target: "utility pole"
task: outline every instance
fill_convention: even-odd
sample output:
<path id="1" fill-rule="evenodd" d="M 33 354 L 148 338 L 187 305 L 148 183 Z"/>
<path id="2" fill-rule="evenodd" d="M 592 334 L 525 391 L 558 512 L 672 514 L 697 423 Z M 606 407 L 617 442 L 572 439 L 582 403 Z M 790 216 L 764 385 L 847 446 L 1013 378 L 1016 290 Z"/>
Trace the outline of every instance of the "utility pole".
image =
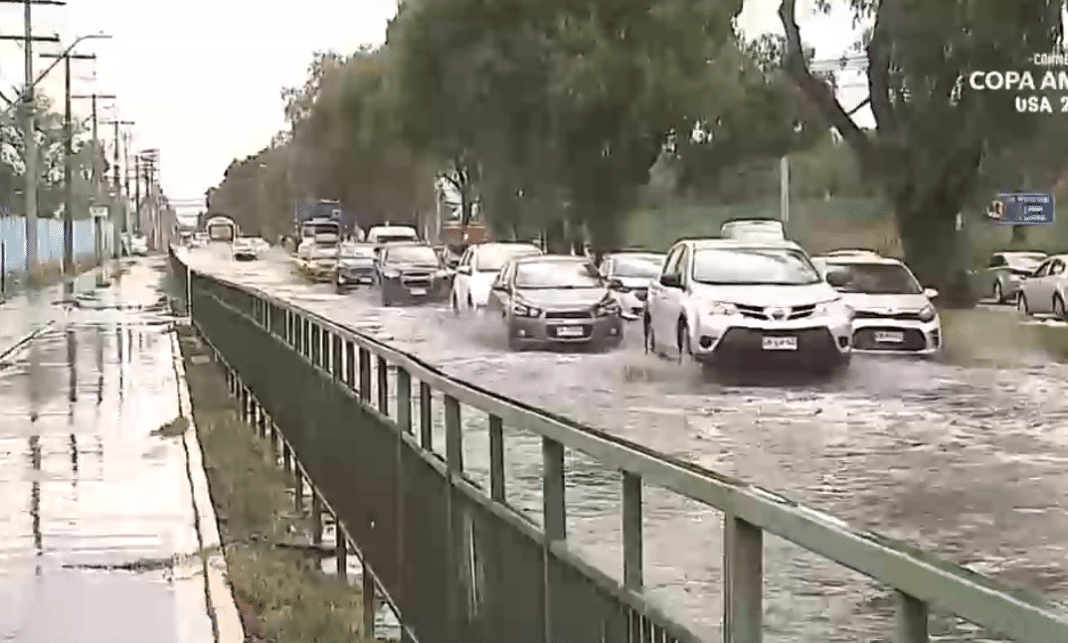
<path id="1" fill-rule="evenodd" d="M 91 100 L 92 163 L 91 167 L 92 175 L 92 204 L 96 206 L 101 197 L 102 189 L 101 182 L 100 153 L 101 149 L 98 128 L 99 124 L 98 117 L 98 99 L 116 99 L 114 95 L 93 93 L 84 95 L 73 95 L 71 99 L 87 99 Z M 100 219 L 96 219 L 94 230 L 94 235 L 97 241 L 98 254 L 101 260 L 103 259 L 103 234 L 102 223 Z"/>
<path id="2" fill-rule="evenodd" d="M 37 224 L 38 207 L 37 198 L 37 152 L 34 84 L 33 67 L 33 43 L 42 41 L 59 42 L 59 36 L 38 37 L 33 35 L 32 12 L 32 5 L 62 5 L 66 3 L 58 0 L 0 0 L 0 3 L 15 3 L 24 5 L 24 34 L 20 36 L 0 36 L 0 40 L 16 40 L 22 42 L 24 51 L 24 89 L 20 99 L 24 111 L 23 118 L 25 181 L 25 199 L 26 211 L 25 215 L 26 249 L 26 278 L 31 285 L 35 283 L 38 245 Z"/>
<path id="3" fill-rule="evenodd" d="M 69 51 L 62 54 L 41 54 L 41 58 L 62 58 L 65 72 L 64 93 L 65 98 L 64 125 L 64 224 L 63 251 L 63 269 L 65 274 L 73 274 L 75 269 L 73 244 L 74 230 L 74 218 L 75 210 L 73 184 L 74 130 L 72 118 L 72 100 L 71 87 L 72 83 L 71 60 L 96 60 L 95 54 L 76 54 Z"/>
<path id="4" fill-rule="evenodd" d="M 135 122 L 116 119 L 103 122 L 114 126 L 113 176 L 114 206 L 112 221 L 113 225 L 113 238 L 115 257 L 121 256 L 122 234 L 126 232 L 125 202 L 123 196 L 120 157 L 120 125 L 133 125 Z"/>

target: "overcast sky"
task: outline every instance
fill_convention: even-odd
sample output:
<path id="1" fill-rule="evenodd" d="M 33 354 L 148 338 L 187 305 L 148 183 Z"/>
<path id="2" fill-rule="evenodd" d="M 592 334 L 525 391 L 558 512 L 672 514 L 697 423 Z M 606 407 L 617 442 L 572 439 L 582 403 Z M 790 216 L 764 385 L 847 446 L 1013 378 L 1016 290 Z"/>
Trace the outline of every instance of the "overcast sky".
<path id="1" fill-rule="evenodd" d="M 388 19 L 394 14 L 396 0 L 305 0 L 282 11 L 252 0 L 188 0 L 184 2 L 144 2 L 140 0 L 69 0 L 66 6 L 37 5 L 33 7 L 35 35 L 59 34 L 66 45 L 79 35 L 104 32 L 113 39 L 81 42 L 76 51 L 98 54 L 98 61 L 74 61 L 75 93 L 116 94 L 116 108 L 102 109 L 113 101 L 100 101 L 102 119 L 136 120 L 134 148 L 160 148 L 163 189 L 173 199 L 200 198 L 208 187 L 217 183 L 232 159 L 257 152 L 284 126 L 280 88 L 303 83 L 314 50 L 354 51 L 360 44 L 382 42 Z M 802 35 L 817 47 L 818 58 L 839 57 L 854 41 L 848 14 L 802 20 Z M 780 0 L 747 0 L 739 24 L 748 35 L 781 30 L 775 13 Z M 4 40 L 0 45 L 0 87 L 11 98 L 10 86 L 23 82 L 22 52 L 18 43 Z M 4 34 L 23 34 L 22 5 L 0 4 L 0 28 Z M 62 109 L 63 72 L 60 65 L 50 75 L 43 87 Z M 83 119 L 89 115 L 89 100 L 75 102 L 75 110 Z M 34 50 L 57 52 L 63 48 L 55 43 L 37 43 Z M 38 58 L 34 64 L 36 75 L 52 61 Z"/>

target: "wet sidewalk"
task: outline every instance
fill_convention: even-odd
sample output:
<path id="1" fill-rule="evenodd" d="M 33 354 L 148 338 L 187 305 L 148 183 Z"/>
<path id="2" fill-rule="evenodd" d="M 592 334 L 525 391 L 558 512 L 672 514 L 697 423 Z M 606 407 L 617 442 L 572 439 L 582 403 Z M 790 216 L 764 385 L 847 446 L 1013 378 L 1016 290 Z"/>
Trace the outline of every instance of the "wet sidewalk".
<path id="1" fill-rule="evenodd" d="M 188 421 L 189 401 L 165 293 L 161 290 L 166 262 L 164 257 L 123 262 L 128 268 L 109 287 L 97 288 L 95 275 L 70 286 L 23 294 L 0 305 L 0 642 L 176 642 L 242 641 L 242 634 L 233 601 L 225 585 L 214 512 L 207 491 L 199 446 Z"/>

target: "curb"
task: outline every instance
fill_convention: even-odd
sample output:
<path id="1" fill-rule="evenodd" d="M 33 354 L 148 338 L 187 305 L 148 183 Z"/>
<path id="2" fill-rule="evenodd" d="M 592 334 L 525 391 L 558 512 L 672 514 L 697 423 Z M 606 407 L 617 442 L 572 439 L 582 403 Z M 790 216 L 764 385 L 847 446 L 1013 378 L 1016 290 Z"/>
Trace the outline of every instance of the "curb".
<path id="1" fill-rule="evenodd" d="M 194 518 L 206 585 L 204 590 L 207 603 L 206 607 L 211 620 L 215 643 L 242 643 L 245 639 L 243 627 L 234 599 L 226 580 L 227 567 L 215 514 L 204 469 L 204 462 L 192 414 L 192 404 L 177 332 L 170 333 L 177 382 L 180 413 L 188 422 L 188 427 L 182 435 L 194 511 Z"/>

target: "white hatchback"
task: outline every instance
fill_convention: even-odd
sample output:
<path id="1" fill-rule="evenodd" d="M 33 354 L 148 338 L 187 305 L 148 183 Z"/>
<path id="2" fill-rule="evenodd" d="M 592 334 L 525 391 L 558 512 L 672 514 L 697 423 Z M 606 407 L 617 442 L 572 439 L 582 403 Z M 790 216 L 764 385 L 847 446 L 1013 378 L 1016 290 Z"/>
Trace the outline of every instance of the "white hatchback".
<path id="1" fill-rule="evenodd" d="M 843 300 L 855 310 L 853 329 L 853 351 L 886 354 L 932 355 L 941 351 L 943 340 L 939 316 L 931 300 L 938 296 L 936 291 L 922 288 L 910 270 L 900 261 L 875 254 L 839 254 L 834 256 L 814 257 L 813 262 L 820 268 L 829 284 L 842 294 Z"/>
<path id="2" fill-rule="evenodd" d="M 490 297 L 491 286 L 501 269 L 509 260 L 521 257 L 543 255 L 541 249 L 534 244 L 513 242 L 492 242 L 472 245 L 465 251 L 456 268 L 450 295 L 451 308 L 456 312 L 481 310 L 485 308 Z"/>
<path id="3" fill-rule="evenodd" d="M 786 241 L 752 241 L 707 239 L 679 241 L 669 252 L 659 279 L 650 285 L 644 322 L 647 349 L 660 354 L 670 353 L 707 365 L 741 366 L 760 361 L 776 361 L 830 374 L 848 365 L 851 355 L 853 311 L 824 279 L 799 245 Z"/>

